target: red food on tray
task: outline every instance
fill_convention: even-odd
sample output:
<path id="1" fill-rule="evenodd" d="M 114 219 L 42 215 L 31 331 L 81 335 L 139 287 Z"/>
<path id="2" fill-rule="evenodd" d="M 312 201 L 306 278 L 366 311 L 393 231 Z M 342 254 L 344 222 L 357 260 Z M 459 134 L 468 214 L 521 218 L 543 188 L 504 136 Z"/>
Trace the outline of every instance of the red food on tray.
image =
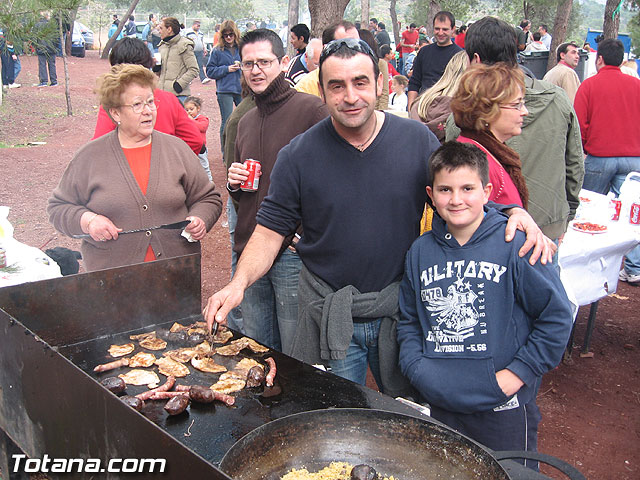
<path id="1" fill-rule="evenodd" d="M 575 230 L 587 233 L 591 233 L 594 234 L 599 233 L 603 233 L 607 231 L 607 226 L 593 223 L 589 222 L 573 222 L 572 226 Z"/>

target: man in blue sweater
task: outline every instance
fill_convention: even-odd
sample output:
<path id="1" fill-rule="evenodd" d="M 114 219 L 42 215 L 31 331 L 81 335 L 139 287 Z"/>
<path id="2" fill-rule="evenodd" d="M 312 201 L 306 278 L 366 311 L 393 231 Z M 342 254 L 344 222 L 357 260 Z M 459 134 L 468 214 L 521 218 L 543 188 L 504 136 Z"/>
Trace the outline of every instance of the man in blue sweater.
<path id="1" fill-rule="evenodd" d="M 406 251 L 419 234 L 419 223 L 426 199 L 425 187 L 429 182 L 428 159 L 440 144 L 435 136 L 418 122 L 375 111 L 376 98 L 382 90 L 382 76 L 379 71 L 377 58 L 366 43 L 357 39 L 345 38 L 330 42 L 321 54 L 319 77 L 322 96 L 331 116 L 295 138 L 281 150 L 271 175 L 271 186 L 257 214 L 257 225 L 243 252 L 232 282 L 210 298 L 204 313 L 210 327 L 214 321 L 224 322 L 229 311 L 241 302 L 244 290 L 268 270 L 283 240 L 301 222 L 304 233 L 296 247 L 304 266 L 299 279 L 299 318 L 293 350 L 285 352 L 310 363 L 323 363 L 339 375 L 364 385 L 368 364 L 382 390 L 390 394 L 407 393 L 396 381 L 402 377 L 397 370 L 397 345 L 395 339 L 395 322 L 398 316 L 398 287 Z M 548 245 L 530 217 L 521 209 L 514 209 L 507 236 L 510 241 L 518 223 L 532 236 L 522 254 L 536 244 L 535 259 L 543 252 L 545 262 L 549 257 Z"/>
<path id="2" fill-rule="evenodd" d="M 397 337 L 400 345 L 399 360 L 402 372 L 430 405 L 432 417 L 467 435 L 494 450 L 536 450 L 537 432 L 540 415 L 535 399 L 543 374 L 555 367 L 560 361 L 572 327 L 570 304 L 556 271 L 552 265 L 531 264 L 517 253 L 524 240 L 524 235 L 518 231 L 513 242 L 507 243 L 504 239 L 507 218 L 497 211 L 486 207 L 491 190 L 486 156 L 474 146 L 449 141 L 437 150 L 430 161 L 431 185 L 426 188 L 438 214 L 433 219 L 432 230 L 416 240 L 407 254 L 404 276 L 400 288 L 399 302 L 402 315 L 397 327 Z"/>
<path id="3" fill-rule="evenodd" d="M 420 93 L 434 85 L 440 78 L 443 74 L 446 67 L 451 58 L 458 52 L 462 50 L 459 46 L 452 42 L 452 37 L 455 26 L 455 19 L 452 13 L 445 11 L 440 11 L 434 16 L 433 23 L 433 27 L 435 42 L 420 49 L 412 65 L 413 72 L 411 76 L 408 88 L 408 101 L 409 109 L 414 101 Z"/>

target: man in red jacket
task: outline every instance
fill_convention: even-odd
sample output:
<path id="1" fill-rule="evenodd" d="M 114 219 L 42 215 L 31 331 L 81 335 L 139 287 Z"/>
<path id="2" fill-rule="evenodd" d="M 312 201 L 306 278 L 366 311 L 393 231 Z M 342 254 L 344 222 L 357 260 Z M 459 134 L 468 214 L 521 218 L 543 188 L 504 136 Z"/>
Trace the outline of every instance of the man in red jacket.
<path id="1" fill-rule="evenodd" d="M 640 123 L 638 117 L 640 110 L 640 80 L 621 72 L 620 66 L 624 58 L 624 47 L 619 39 L 606 39 L 598 44 L 596 63 L 597 74 L 585 80 L 577 90 L 574 107 L 579 120 L 584 150 L 587 154 L 585 161 L 585 173 L 583 188 L 606 195 L 610 190 L 617 194 L 627 174 L 633 171 L 640 171 Z M 619 279 L 640 286 L 640 246 L 626 256 L 624 268 L 620 273 Z M 619 135 L 618 140 L 612 141 L 613 135 Z"/>

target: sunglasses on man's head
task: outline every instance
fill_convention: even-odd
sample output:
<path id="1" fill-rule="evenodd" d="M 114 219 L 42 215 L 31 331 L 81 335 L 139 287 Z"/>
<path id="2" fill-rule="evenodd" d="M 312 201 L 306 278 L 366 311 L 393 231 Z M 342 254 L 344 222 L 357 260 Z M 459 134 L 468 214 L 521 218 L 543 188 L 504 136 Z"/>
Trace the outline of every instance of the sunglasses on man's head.
<path id="1" fill-rule="evenodd" d="M 367 43 L 363 40 L 351 38 L 345 38 L 343 39 L 333 40 L 325 46 L 320 57 L 320 65 L 329 57 L 337 52 L 342 48 L 345 47 L 350 50 L 368 55 L 377 63 L 378 61 L 377 57 Z"/>

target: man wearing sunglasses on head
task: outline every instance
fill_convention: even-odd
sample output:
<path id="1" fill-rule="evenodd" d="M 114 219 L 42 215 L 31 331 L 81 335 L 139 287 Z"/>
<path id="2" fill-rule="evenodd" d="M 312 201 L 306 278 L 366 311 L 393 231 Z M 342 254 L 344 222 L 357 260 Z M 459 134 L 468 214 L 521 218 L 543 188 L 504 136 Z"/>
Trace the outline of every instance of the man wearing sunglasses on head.
<path id="1" fill-rule="evenodd" d="M 271 172 L 279 151 L 295 137 L 304 132 L 328 115 L 327 109 L 319 98 L 296 92 L 285 79 L 285 72 L 289 59 L 285 54 L 281 40 L 275 32 L 265 29 L 259 29 L 246 33 L 239 42 L 241 72 L 255 99 L 256 107 L 245 114 L 239 122 L 235 146 L 235 161 L 229 166 L 227 187 L 232 197 L 238 202 L 237 221 L 234 237 L 234 250 L 240 257 L 256 225 L 256 211 L 269 190 Z M 293 340 L 298 315 L 297 282 L 301 262 L 295 248 L 297 225 L 281 240 L 273 258 L 275 262 L 258 277 L 256 282 L 245 292 L 242 310 L 245 333 L 260 342 L 278 350 L 287 349 Z M 259 160 L 262 172 L 257 191 L 241 191 L 241 183 L 247 179 L 249 174 L 246 163 L 248 159 Z"/>
<path id="2" fill-rule="evenodd" d="M 303 263 L 299 281 L 299 317 L 293 349 L 284 352 L 309 363 L 321 363 L 343 377 L 364 385 L 368 365 L 382 391 L 391 395 L 410 395 L 410 388 L 398 370 L 395 326 L 398 316 L 398 285 L 403 273 L 405 253 L 419 234 L 419 224 L 425 203 L 429 156 L 440 146 L 437 138 L 420 123 L 375 110 L 376 99 L 382 90 L 383 78 L 379 71 L 377 58 L 365 41 L 346 38 L 327 43 L 320 58 L 319 77 L 320 91 L 331 116 L 293 140 L 281 150 L 271 176 L 271 187 L 257 214 L 257 226 L 240 259 L 235 276 L 230 284 L 210 298 L 204 313 L 208 323 L 223 322 L 228 312 L 241 302 L 244 290 L 269 269 L 283 239 L 301 223 L 304 232 L 297 248 Z M 511 237 L 518 221 L 529 229 L 536 226 L 525 211 L 518 209 L 510 224 Z"/>

